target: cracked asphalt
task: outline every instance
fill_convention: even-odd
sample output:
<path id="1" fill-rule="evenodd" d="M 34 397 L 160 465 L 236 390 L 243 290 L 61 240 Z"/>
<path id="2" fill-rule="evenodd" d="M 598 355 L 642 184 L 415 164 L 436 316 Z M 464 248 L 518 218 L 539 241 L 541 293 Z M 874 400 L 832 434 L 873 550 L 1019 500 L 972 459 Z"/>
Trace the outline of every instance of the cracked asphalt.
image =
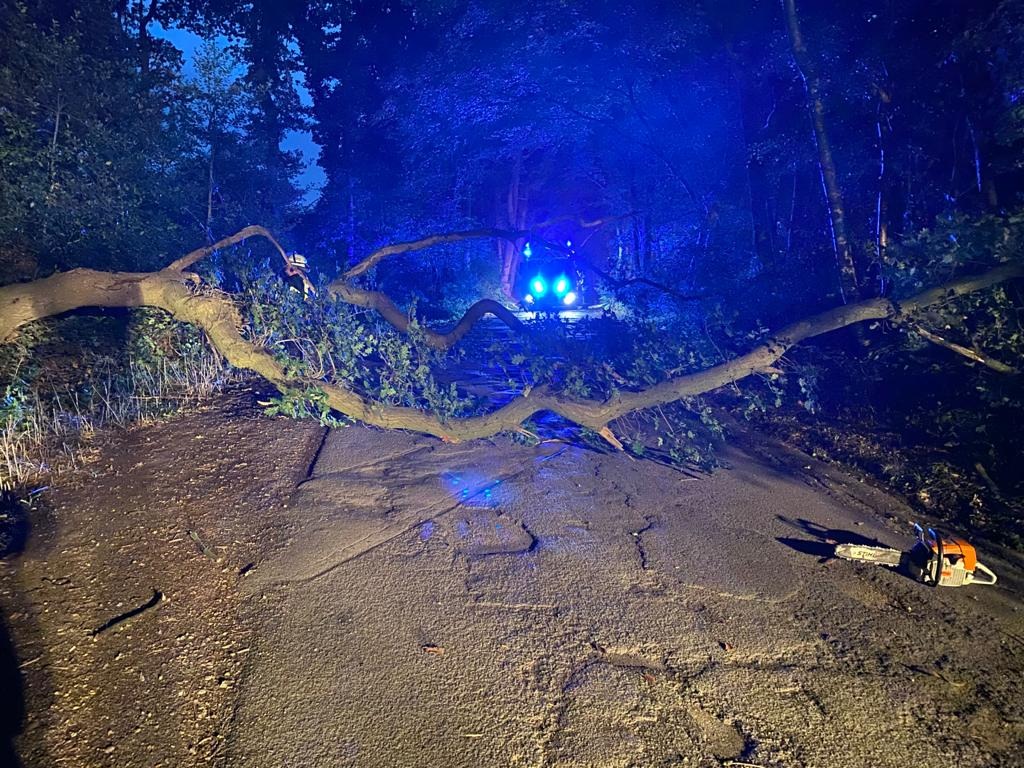
<path id="1" fill-rule="evenodd" d="M 223 761 L 229 766 L 722 766 L 899 766 L 928 762 L 982 767 L 1019 765 L 1024 732 L 1024 618 L 1020 612 L 1021 562 L 1007 553 L 982 553 L 1002 577 L 999 587 L 933 590 L 885 569 L 837 561 L 827 555 L 837 540 L 904 546 L 910 542 L 910 513 L 899 502 L 803 455 L 751 440 L 725 454 L 729 467 L 696 477 L 650 462 L 553 443 L 528 448 L 502 440 L 451 445 L 420 437 L 353 427 L 329 433 L 311 473 L 290 501 L 281 546 L 256 563 L 242 580 L 241 616 L 253 635 Z"/>

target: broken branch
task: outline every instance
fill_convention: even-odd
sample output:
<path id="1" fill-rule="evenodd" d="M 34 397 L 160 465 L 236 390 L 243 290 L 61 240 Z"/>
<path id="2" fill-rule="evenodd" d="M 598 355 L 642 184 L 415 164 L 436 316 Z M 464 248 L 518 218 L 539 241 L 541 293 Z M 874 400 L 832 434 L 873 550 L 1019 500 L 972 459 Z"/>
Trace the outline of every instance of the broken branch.
<path id="1" fill-rule="evenodd" d="M 492 314 L 514 330 L 521 330 L 522 324 L 515 314 L 498 302 L 491 299 L 482 299 L 473 304 L 448 332 L 438 332 L 425 327 L 421 328 L 427 344 L 434 349 L 447 349 L 459 341 L 482 316 Z M 332 295 L 350 304 L 375 310 L 390 324 L 402 333 L 408 333 L 412 321 L 407 313 L 403 312 L 386 294 L 356 287 L 342 281 L 335 281 L 329 288 Z"/>
<path id="2" fill-rule="evenodd" d="M 974 362 L 979 363 L 997 372 L 1007 374 L 1016 374 L 1017 370 L 1006 364 L 986 356 L 975 350 L 955 343 L 929 331 L 920 325 L 913 325 L 913 330 L 923 338 L 937 345 L 952 351 Z"/>
<path id="3" fill-rule="evenodd" d="M 476 239 L 502 239 L 512 241 L 528 236 L 528 231 L 512 231 L 487 228 L 463 231 L 433 234 L 416 240 L 388 245 L 377 249 L 342 275 L 343 280 L 350 280 L 365 273 L 389 256 L 420 250 L 441 244 Z M 343 281 L 336 281 L 330 285 L 333 292 L 336 284 Z"/>

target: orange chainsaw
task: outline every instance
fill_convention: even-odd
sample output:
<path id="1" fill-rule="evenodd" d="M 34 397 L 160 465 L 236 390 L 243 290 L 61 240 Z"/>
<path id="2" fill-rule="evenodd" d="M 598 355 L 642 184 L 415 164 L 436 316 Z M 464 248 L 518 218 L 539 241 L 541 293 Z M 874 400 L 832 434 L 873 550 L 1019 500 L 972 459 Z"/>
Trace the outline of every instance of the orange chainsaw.
<path id="1" fill-rule="evenodd" d="M 940 536 L 931 528 L 925 529 L 914 523 L 918 542 L 908 551 L 853 544 L 839 544 L 835 546 L 835 555 L 845 559 L 898 568 L 916 580 L 935 586 L 959 587 L 973 584 L 982 585 L 994 585 L 998 579 L 995 573 L 977 560 L 975 547 L 962 538 Z"/>

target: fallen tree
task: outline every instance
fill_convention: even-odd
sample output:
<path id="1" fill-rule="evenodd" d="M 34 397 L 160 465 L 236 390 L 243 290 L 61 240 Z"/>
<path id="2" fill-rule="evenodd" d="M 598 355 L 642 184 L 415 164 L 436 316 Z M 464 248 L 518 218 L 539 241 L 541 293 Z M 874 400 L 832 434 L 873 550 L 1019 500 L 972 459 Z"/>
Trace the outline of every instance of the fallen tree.
<path id="1" fill-rule="evenodd" d="M 604 401 L 572 399 L 551 393 L 542 387 L 523 394 L 491 413 L 447 422 L 414 407 L 383 405 L 335 383 L 290 376 L 273 354 L 243 337 L 240 311 L 228 295 L 205 288 L 196 274 L 184 271 L 214 251 L 253 236 L 265 237 L 284 258 L 286 253 L 268 231 L 255 225 L 212 245 L 193 251 L 158 272 L 138 273 L 76 269 L 31 282 L 0 287 L 0 340 L 11 341 L 25 324 L 85 307 L 155 307 L 203 330 L 216 350 L 233 366 L 257 373 L 285 394 L 310 387 L 322 389 L 329 407 L 351 418 L 373 426 L 417 431 L 453 441 L 481 438 L 516 429 L 528 418 L 541 411 L 551 411 L 577 424 L 598 431 L 617 446 L 607 424 L 628 413 L 707 393 L 755 374 L 773 372 L 779 359 L 797 343 L 862 322 L 874 320 L 910 321 L 920 310 L 1024 276 L 1024 266 L 1008 262 L 977 275 L 961 277 L 898 302 L 886 297 L 841 306 L 788 325 L 746 353 L 705 370 L 668 379 L 646 389 L 620 393 Z M 386 295 L 359 288 L 341 280 L 331 285 L 332 292 L 343 301 L 376 309 L 386 317 L 397 312 L 408 327 L 409 320 Z M 486 311 L 515 318 L 496 302 L 478 302 L 449 333 L 430 332 L 436 345 L 454 344 Z"/>

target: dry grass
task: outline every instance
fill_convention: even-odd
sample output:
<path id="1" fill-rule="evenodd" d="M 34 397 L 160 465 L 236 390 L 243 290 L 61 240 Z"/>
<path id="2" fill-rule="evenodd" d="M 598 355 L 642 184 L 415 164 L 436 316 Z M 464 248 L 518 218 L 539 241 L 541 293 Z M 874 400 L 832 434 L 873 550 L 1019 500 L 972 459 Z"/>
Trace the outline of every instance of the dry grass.
<path id="1" fill-rule="evenodd" d="M 0 425 L 0 490 L 24 489 L 40 481 L 52 472 L 77 467 L 83 451 L 99 430 L 113 427 L 122 428 L 148 423 L 197 406 L 223 387 L 231 378 L 232 372 L 213 351 L 206 350 L 202 355 L 145 365 L 130 360 L 125 370 L 109 366 L 91 376 L 86 386 L 43 392 L 32 390 L 16 401 L 8 400 L 3 421 Z"/>

